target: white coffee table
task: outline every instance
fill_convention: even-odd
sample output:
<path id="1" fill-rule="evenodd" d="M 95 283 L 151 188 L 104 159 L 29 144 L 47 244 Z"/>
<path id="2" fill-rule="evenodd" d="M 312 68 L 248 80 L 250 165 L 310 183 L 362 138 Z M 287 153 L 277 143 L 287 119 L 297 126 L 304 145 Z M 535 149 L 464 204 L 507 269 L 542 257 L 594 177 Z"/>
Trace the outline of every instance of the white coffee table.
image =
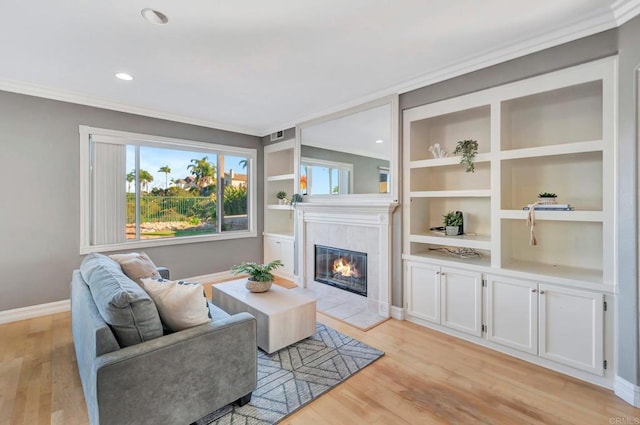
<path id="1" fill-rule="evenodd" d="M 257 320 L 257 346 L 268 353 L 272 353 L 314 334 L 316 330 L 316 300 L 288 289 L 273 284 L 268 292 L 260 293 L 252 293 L 245 288 L 247 278 L 212 285 L 212 303 L 230 314 L 235 314 L 241 312 L 250 312 Z"/>

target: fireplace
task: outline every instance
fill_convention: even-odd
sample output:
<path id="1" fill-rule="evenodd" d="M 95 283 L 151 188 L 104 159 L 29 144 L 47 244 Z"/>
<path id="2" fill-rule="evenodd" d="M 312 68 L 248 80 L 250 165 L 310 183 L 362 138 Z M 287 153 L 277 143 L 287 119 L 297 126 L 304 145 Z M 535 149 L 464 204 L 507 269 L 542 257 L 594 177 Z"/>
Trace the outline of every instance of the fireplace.
<path id="1" fill-rule="evenodd" d="M 367 254 L 365 253 L 331 247 L 320 245 L 314 245 L 315 249 L 315 267 L 314 280 L 332 286 L 367 297 Z"/>

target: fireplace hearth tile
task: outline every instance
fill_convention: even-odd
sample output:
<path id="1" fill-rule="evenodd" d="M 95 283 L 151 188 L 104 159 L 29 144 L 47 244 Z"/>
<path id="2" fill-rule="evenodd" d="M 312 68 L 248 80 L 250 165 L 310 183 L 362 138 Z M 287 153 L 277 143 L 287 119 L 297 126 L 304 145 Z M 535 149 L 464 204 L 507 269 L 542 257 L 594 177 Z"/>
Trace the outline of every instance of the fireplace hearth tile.
<path id="1" fill-rule="evenodd" d="M 349 303 L 344 303 L 333 307 L 323 312 L 332 316 L 343 320 L 355 315 L 363 311 L 364 307 L 360 305 L 356 305 Z"/>
<path id="2" fill-rule="evenodd" d="M 346 323 L 365 331 L 389 319 L 379 315 L 371 311 L 365 298 L 321 284 L 315 282 L 319 290 L 299 287 L 291 290 L 300 292 L 316 299 L 316 310 L 319 312 L 343 321 Z M 344 293 L 344 297 L 326 294 L 331 291 L 339 295 Z"/>

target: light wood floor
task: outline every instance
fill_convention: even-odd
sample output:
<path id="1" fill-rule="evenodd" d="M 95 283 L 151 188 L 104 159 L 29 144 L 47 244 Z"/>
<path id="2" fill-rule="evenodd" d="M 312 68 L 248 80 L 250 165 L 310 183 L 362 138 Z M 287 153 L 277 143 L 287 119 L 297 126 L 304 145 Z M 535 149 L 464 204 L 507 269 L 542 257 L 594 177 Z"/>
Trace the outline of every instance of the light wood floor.
<path id="1" fill-rule="evenodd" d="M 609 391 L 407 322 L 390 320 L 366 332 L 320 314 L 318 320 L 361 341 L 386 352 L 384 357 L 286 419 L 281 423 L 294 425 L 419 424 L 444 423 L 467 424 L 639 424 L 640 412 L 616 397 Z M 61 313 L 0 326 L 0 425 L 66 424 L 88 424 L 81 386 L 76 366 L 70 327 L 70 313 Z"/>

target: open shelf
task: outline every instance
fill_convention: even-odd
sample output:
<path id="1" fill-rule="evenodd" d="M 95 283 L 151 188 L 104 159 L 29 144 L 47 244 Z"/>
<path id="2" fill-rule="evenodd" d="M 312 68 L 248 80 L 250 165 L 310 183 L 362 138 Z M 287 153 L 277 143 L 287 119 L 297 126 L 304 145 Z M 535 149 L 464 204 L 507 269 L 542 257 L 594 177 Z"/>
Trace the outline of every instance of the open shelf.
<path id="1" fill-rule="evenodd" d="M 502 151 L 588 141 L 601 140 L 603 133 L 603 104 L 602 81 L 598 80 L 534 94 L 504 101 L 501 104 L 501 147 Z"/>
<path id="2" fill-rule="evenodd" d="M 435 227 L 439 227 L 443 225 L 443 215 L 450 211 L 462 211 L 464 215 L 464 230 L 466 234 L 488 235 L 491 233 L 490 228 L 491 221 L 490 206 L 490 199 L 486 197 L 456 198 L 422 198 L 418 197 L 411 200 L 411 207 L 409 212 L 410 220 L 408 235 L 422 235 L 431 234 L 430 228 Z"/>
<path id="3" fill-rule="evenodd" d="M 415 191 L 410 192 L 410 197 L 413 198 L 476 198 L 491 197 L 490 190 L 444 190 L 440 191 Z"/>
<path id="4" fill-rule="evenodd" d="M 582 211 L 578 210 L 570 211 L 543 211 L 535 210 L 535 220 L 571 221 L 582 222 L 602 222 L 604 218 L 604 215 L 602 211 Z M 500 218 L 505 219 L 522 220 L 526 220 L 528 216 L 528 211 L 524 210 L 500 210 Z"/>
<path id="5" fill-rule="evenodd" d="M 600 285 L 603 283 L 603 277 L 602 270 L 597 270 L 580 267 L 572 267 L 553 264 L 539 263 L 522 260 L 513 260 L 501 265 L 503 269 L 544 276 L 551 279 L 556 278 L 571 281 L 580 284 L 585 282 Z"/>
<path id="6" fill-rule="evenodd" d="M 293 237 L 295 225 L 295 215 L 291 206 L 286 204 L 280 204 L 276 194 L 281 191 L 286 192 L 286 199 L 290 200 L 293 194 L 297 192 L 295 185 L 296 181 L 295 165 L 296 151 L 295 141 L 292 139 L 265 146 L 264 153 L 264 236 L 280 236 Z M 287 258 L 286 262 L 293 263 L 293 258 Z M 265 241 L 265 251 L 267 246 Z"/>
<path id="7" fill-rule="evenodd" d="M 292 206 L 290 205 L 271 204 L 267 204 L 267 209 L 274 210 L 282 210 L 289 211 L 293 210 Z"/>
<path id="8" fill-rule="evenodd" d="M 267 178 L 294 174 L 294 149 L 292 147 L 276 150 L 271 152 L 265 153 L 265 169 Z M 292 142 L 290 146 L 294 146 Z M 288 144 L 283 145 L 288 147 Z"/>
<path id="9" fill-rule="evenodd" d="M 442 246 L 431 246 L 411 243 L 411 253 L 402 255 L 404 260 L 415 260 L 419 261 L 430 260 L 437 260 L 440 262 L 446 262 L 455 265 L 466 265 L 478 267 L 490 267 L 491 263 L 491 254 L 487 251 L 479 251 L 482 256 L 462 258 L 444 251 Z"/>
<path id="10" fill-rule="evenodd" d="M 525 279 L 548 277 L 549 282 L 578 286 L 580 281 L 593 285 L 612 282 L 613 238 L 607 230 L 611 228 L 614 207 L 610 194 L 613 189 L 614 100 L 607 91 L 613 85 L 615 70 L 611 64 L 593 63 L 574 69 L 546 75 L 409 109 L 404 112 L 404 248 L 404 254 L 423 259 L 438 259 L 451 257 L 433 249 L 447 247 L 483 250 L 488 256 L 477 264 L 490 264 L 490 268 Z M 458 140 L 478 140 L 479 149 L 475 161 L 475 173 L 466 173 L 458 155 L 434 159 L 429 147 L 437 143 L 451 156 Z M 556 192 L 558 204 L 570 204 L 572 211 L 535 210 L 537 247 L 529 245 L 530 229 L 527 225 L 528 211 L 522 208 L 536 202 L 541 192 Z M 465 235 L 451 237 L 429 229 L 442 226 L 442 216 L 450 211 L 463 211 Z"/>
<path id="11" fill-rule="evenodd" d="M 490 186 L 490 163 L 486 162 L 475 164 L 475 173 L 470 173 L 464 172 L 464 166 L 459 164 L 436 167 L 420 168 L 413 168 L 409 171 L 410 175 L 410 188 L 412 193 L 444 191 L 448 192 L 461 191 L 465 192 L 474 191 L 480 191 L 488 194 Z"/>
<path id="12" fill-rule="evenodd" d="M 427 160 L 433 157 L 428 147 L 438 144 L 452 156 L 458 141 L 470 139 L 477 140 L 479 145 L 478 153 L 485 153 L 490 151 L 490 104 L 419 120 L 411 123 L 411 132 L 410 161 Z M 450 160 L 445 157 L 440 160 Z"/>
<path id="13" fill-rule="evenodd" d="M 438 158 L 410 161 L 409 166 L 411 168 L 419 168 L 442 167 L 448 166 L 455 165 L 459 167 L 464 167 L 460 163 L 460 156 L 449 156 L 444 158 Z M 476 169 L 478 168 L 478 164 L 485 162 L 491 161 L 491 155 L 487 153 L 480 153 L 474 158 L 474 162 L 476 165 Z"/>
<path id="14" fill-rule="evenodd" d="M 590 152 L 597 152 L 603 150 L 604 145 L 602 140 L 592 140 L 594 141 L 577 142 L 555 145 L 519 149 L 504 151 L 500 152 L 500 159 L 504 160 L 526 158 L 542 157 L 546 156 L 563 155 Z"/>
<path id="15" fill-rule="evenodd" d="M 530 230 L 525 221 L 517 220 L 502 220 L 501 266 L 517 264 L 528 264 L 527 270 L 537 267 L 552 274 L 553 270 L 580 270 L 585 269 L 598 271 L 589 274 L 594 275 L 599 273 L 599 281 L 602 282 L 603 259 L 603 226 L 601 222 L 551 221 L 537 221 L 534 229 L 537 242 L 535 246 L 530 245 Z"/>
<path id="16" fill-rule="evenodd" d="M 411 234 L 408 239 L 412 242 L 457 247 L 477 249 L 487 250 L 491 250 L 491 239 L 489 235 L 484 235 L 466 234 L 454 236 L 447 236 L 439 232 L 430 232 L 432 231 L 420 234 Z"/>
<path id="17" fill-rule="evenodd" d="M 501 161 L 501 209 L 506 210 L 517 210 L 535 202 L 539 193 L 544 192 L 555 192 L 558 196 L 558 203 L 569 204 L 579 210 L 603 210 L 603 152 L 596 151 L 562 155 L 516 159 Z"/>

